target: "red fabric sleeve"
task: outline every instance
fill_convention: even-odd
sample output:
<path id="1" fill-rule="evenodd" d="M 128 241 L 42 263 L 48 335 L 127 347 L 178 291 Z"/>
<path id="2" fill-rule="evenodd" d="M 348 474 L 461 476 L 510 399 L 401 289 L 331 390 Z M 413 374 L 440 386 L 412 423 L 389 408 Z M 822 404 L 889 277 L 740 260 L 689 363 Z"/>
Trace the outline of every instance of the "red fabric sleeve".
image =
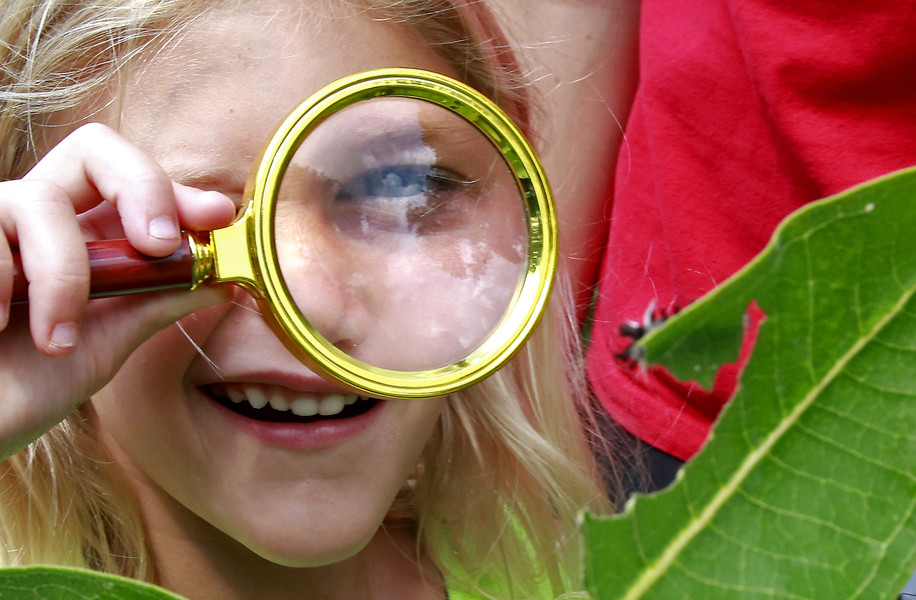
<path id="1" fill-rule="evenodd" d="M 640 80 L 617 169 L 610 234 L 603 263 L 588 367 L 594 387 L 616 421 L 646 442 L 684 460 L 701 448 L 711 425 L 734 388 L 735 368 L 722 372 L 711 393 L 689 382 L 677 382 L 658 369 L 643 374 L 615 356 L 632 341 L 618 331 L 626 321 L 640 321 L 651 302 L 661 311 L 685 306 L 727 278 L 761 250 L 781 218 L 806 203 L 916 161 L 916 3 L 878 0 L 840 1 L 778 0 L 644 0 L 641 21 Z"/>

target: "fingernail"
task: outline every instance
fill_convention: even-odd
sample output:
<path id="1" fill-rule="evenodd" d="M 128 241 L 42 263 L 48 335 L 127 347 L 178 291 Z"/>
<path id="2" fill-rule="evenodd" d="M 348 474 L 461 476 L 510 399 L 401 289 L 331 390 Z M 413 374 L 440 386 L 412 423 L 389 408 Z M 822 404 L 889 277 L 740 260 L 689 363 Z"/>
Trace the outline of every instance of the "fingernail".
<path id="1" fill-rule="evenodd" d="M 76 324 L 72 322 L 59 323 L 53 327 L 50 337 L 49 345 L 61 349 L 67 349 L 75 347 L 78 335 L 78 329 Z"/>
<path id="2" fill-rule="evenodd" d="M 151 237 L 163 240 L 170 240 L 177 239 L 180 234 L 177 224 L 173 219 L 167 216 L 161 216 L 152 219 L 149 224 L 148 232 Z"/>

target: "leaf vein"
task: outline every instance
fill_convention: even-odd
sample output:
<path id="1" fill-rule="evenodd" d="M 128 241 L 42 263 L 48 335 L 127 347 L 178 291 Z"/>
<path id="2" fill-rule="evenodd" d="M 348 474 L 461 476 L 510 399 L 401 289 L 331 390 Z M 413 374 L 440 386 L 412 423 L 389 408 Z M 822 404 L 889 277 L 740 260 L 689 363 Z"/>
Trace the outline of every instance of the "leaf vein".
<path id="1" fill-rule="evenodd" d="M 835 363 L 801 400 L 786 417 L 763 441 L 758 447 L 752 450 L 736 470 L 694 520 L 678 531 L 656 561 L 650 564 L 621 596 L 622 600 L 634 600 L 642 597 L 677 559 L 686 546 L 708 525 L 759 463 L 801 417 L 823 392 L 844 370 L 849 363 L 906 305 L 912 297 L 916 288 L 909 288 L 883 318 L 879 319 L 870 330 L 837 359 Z"/>
<path id="2" fill-rule="evenodd" d="M 902 476 L 905 480 L 916 481 L 916 475 L 909 473 L 905 470 L 899 469 L 890 464 L 876 460 L 828 436 L 821 435 L 815 430 L 805 426 L 804 424 L 798 424 L 799 430 L 814 438 L 839 450 L 856 459 L 882 469 L 890 473 Z"/>
<path id="3" fill-rule="evenodd" d="M 787 463 L 777 456 L 772 456 L 768 458 L 781 468 L 786 470 L 799 477 L 805 478 L 818 483 L 834 487 L 845 493 L 852 495 L 856 495 L 866 500 L 883 500 L 883 496 L 876 494 L 851 486 L 845 484 L 840 480 L 827 477 L 818 476 L 812 473 L 797 468 Z"/>
<path id="4" fill-rule="evenodd" d="M 810 523 L 826 528 L 846 537 L 870 544 L 880 544 L 884 541 L 867 537 L 839 526 L 833 522 L 800 512 L 785 509 L 769 503 L 761 501 L 752 495 L 747 493 L 739 489 L 739 494 L 750 503 L 764 510 L 775 514 Z"/>
<path id="5" fill-rule="evenodd" d="M 874 432 L 881 436 L 888 438 L 900 438 L 901 436 L 895 431 L 878 427 L 872 422 L 858 418 L 856 415 L 839 411 L 830 406 L 819 404 L 812 408 L 822 411 L 839 420 L 845 421 L 854 424 L 859 432 L 866 431 Z"/>
<path id="6" fill-rule="evenodd" d="M 718 534 L 727 541 L 745 550 L 750 550 L 756 553 L 770 558 L 783 560 L 788 559 L 792 559 L 830 571 L 834 571 L 839 575 L 843 574 L 845 570 L 845 566 L 832 563 L 833 562 L 813 561 L 805 556 L 794 555 L 790 554 L 780 554 L 751 544 L 730 534 L 726 530 L 710 524 L 710 529 Z"/>
<path id="7" fill-rule="evenodd" d="M 882 555 L 887 549 L 891 542 L 895 541 L 912 517 L 916 508 L 916 501 L 910 503 L 904 517 L 899 520 L 897 526 L 892 534 L 881 545 Z M 878 572 L 878 564 L 876 560 L 872 565 L 869 577 L 865 578 L 861 585 L 854 593 L 850 600 L 860 597 L 869 584 L 874 580 Z"/>
<path id="8" fill-rule="evenodd" d="M 852 373 L 843 373 L 844 376 L 858 383 L 863 387 L 886 394 L 890 394 L 907 398 L 912 398 L 916 397 L 916 392 L 891 388 L 884 385 L 879 385 L 863 376 Z"/>
<path id="9" fill-rule="evenodd" d="M 685 567 L 685 566 L 679 563 L 677 565 L 685 576 L 695 581 L 714 588 L 715 589 L 726 589 L 741 593 L 745 595 L 749 593 L 762 594 L 766 595 L 772 598 L 784 598 L 788 600 L 811 600 L 806 596 L 802 596 L 788 592 L 784 590 L 777 590 L 772 587 L 740 585 L 727 583 L 720 580 L 702 576 L 702 575 Z"/>

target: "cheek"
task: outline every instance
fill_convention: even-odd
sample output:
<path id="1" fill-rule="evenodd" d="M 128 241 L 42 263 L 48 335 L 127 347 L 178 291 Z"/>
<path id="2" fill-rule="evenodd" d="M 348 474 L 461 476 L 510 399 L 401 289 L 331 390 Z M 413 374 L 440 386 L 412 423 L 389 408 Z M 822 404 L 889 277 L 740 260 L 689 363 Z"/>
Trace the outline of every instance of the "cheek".
<path id="1" fill-rule="evenodd" d="M 396 401 L 405 403 L 409 405 L 410 416 L 404 420 L 410 422 L 411 434 L 405 436 L 406 455 L 412 457 L 411 468 L 415 467 L 420 454 L 435 430 L 447 402 L 447 398 L 432 398 L 428 399 L 408 400 Z M 399 434 L 403 435 L 404 431 L 400 431 Z"/>
<path id="2" fill-rule="evenodd" d="M 92 398 L 98 410 L 114 415 L 118 414 L 132 421 L 142 421 L 142 417 L 149 414 L 161 414 L 166 407 L 175 408 L 183 399 L 182 392 L 188 372 L 195 360 L 202 357 L 200 347 L 224 317 L 228 309 L 228 305 L 220 305 L 192 313 L 173 325 L 157 333 L 138 348 L 127 360 L 108 384 Z"/>
<path id="3" fill-rule="evenodd" d="M 136 350 L 129 358 L 108 385 L 93 396 L 91 402 L 96 416 L 102 439 L 111 446 L 114 453 L 125 458 L 125 462 L 143 471 L 152 470 L 169 461 L 168 457 L 185 449 L 193 423 L 188 400 L 186 378 L 189 367 L 199 355 L 196 346 L 188 339 L 203 339 L 213 328 L 226 308 L 214 307 L 185 317 L 177 324 L 160 331 Z"/>

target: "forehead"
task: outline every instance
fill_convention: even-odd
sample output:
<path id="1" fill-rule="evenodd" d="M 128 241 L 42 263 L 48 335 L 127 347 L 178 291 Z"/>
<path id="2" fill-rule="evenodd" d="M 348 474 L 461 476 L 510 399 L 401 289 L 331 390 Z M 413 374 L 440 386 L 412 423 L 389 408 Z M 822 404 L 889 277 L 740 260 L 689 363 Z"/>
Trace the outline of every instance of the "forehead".
<path id="1" fill-rule="evenodd" d="M 167 166 L 170 160 L 182 161 L 179 155 L 217 148 L 234 156 L 245 154 L 250 161 L 274 128 L 295 106 L 322 86 L 348 74 L 377 67 L 416 67 L 454 75 L 451 68 L 410 28 L 402 24 L 374 19 L 371 14 L 344 3 L 324 2 L 319 9 L 299 1 L 271 1 L 255 3 L 225 3 L 232 8 L 213 9 L 199 16 L 140 58 L 123 84 L 117 128 Z"/>

